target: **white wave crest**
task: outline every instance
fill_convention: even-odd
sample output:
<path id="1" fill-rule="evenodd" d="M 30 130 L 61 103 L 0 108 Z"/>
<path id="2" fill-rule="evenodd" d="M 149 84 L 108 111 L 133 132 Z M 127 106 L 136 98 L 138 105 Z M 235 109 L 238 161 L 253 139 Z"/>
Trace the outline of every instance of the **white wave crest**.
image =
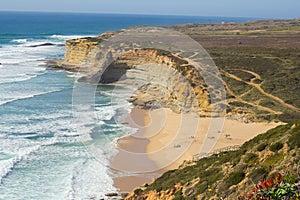
<path id="1" fill-rule="evenodd" d="M 62 90 L 54 90 L 52 91 L 42 92 L 25 95 L 22 95 L 22 93 L 19 97 L 8 99 L 0 99 L 0 106 L 3 105 L 7 104 L 8 103 L 20 100 L 31 98 L 34 98 L 32 97 L 43 95 L 53 93 L 61 91 Z"/>
<path id="2" fill-rule="evenodd" d="M 25 150 L 17 156 L 17 157 L 6 160 L 2 160 L 1 162 L 0 175 L 0 185 L 1 185 L 4 178 L 12 171 L 16 164 L 17 164 L 28 157 L 30 153 L 37 151 L 42 146 L 36 145 L 38 146 L 31 147 Z"/>
<path id="3" fill-rule="evenodd" d="M 11 40 L 11 42 L 20 43 L 25 43 L 29 40 L 25 39 L 13 39 L 15 40 Z"/>
<path id="4" fill-rule="evenodd" d="M 57 39 L 62 39 L 64 40 L 73 39 L 87 37 L 95 37 L 95 35 L 54 35 L 50 36 L 50 38 Z"/>
<path id="5" fill-rule="evenodd" d="M 10 77 L 6 78 L 1 77 L 0 84 L 8 83 L 12 83 L 21 82 L 29 80 L 38 76 L 38 74 L 34 74 L 36 75 L 27 75 L 15 77 Z"/>

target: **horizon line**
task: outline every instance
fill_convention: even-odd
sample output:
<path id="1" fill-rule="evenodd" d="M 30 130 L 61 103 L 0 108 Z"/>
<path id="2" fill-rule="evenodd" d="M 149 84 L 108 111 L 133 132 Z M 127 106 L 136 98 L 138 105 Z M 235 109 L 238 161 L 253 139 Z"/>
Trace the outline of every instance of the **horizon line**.
<path id="1" fill-rule="evenodd" d="M 208 15 L 197 15 L 177 14 L 161 14 L 141 13 L 130 13 L 124 12 L 126 13 L 118 12 L 104 12 L 84 11 L 47 11 L 27 10 L 0 10 L 0 12 L 10 12 L 37 13 L 55 13 L 74 14 L 102 14 L 121 15 L 133 15 L 160 16 L 169 16 L 188 17 L 214 17 L 233 18 L 240 18 L 258 20 L 283 20 L 294 19 L 298 19 L 298 17 L 296 18 L 290 17 L 290 18 L 270 17 L 266 17 L 240 16 L 236 16 Z"/>

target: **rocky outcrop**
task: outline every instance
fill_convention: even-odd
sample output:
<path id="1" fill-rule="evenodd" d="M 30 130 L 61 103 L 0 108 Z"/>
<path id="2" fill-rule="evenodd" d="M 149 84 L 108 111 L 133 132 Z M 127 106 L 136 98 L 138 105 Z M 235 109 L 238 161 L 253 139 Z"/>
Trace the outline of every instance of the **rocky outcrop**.
<path id="1" fill-rule="evenodd" d="M 209 97 L 207 90 L 204 86 L 204 82 L 196 69 L 185 60 L 179 56 L 173 54 L 162 50 L 152 49 L 138 49 L 126 52 L 116 61 L 110 65 L 102 75 L 100 82 L 105 83 L 111 83 L 116 82 L 131 85 L 137 89 L 134 94 L 130 99 L 131 102 L 138 107 L 146 109 L 155 109 L 161 107 L 167 107 L 176 112 L 198 112 L 202 115 L 206 115 L 210 114 Z"/>
<path id="2" fill-rule="evenodd" d="M 75 39 L 69 40 L 66 43 L 66 52 L 64 58 L 64 62 L 69 64 L 72 65 L 76 65 L 81 66 L 85 64 L 89 61 L 89 55 L 100 43 L 109 38 L 113 35 L 117 33 L 115 32 L 107 32 L 105 33 L 100 35 L 96 37 L 88 37 Z"/>
<path id="3" fill-rule="evenodd" d="M 50 60 L 46 62 L 48 68 L 55 69 L 64 69 L 68 71 L 75 72 L 79 71 L 80 68 L 85 67 L 89 64 L 90 64 L 90 58 L 93 51 L 101 43 L 117 33 L 118 32 L 107 32 L 95 37 L 90 37 L 78 38 L 66 41 L 66 51 L 64 57 L 64 59 L 60 60 Z"/>
<path id="4" fill-rule="evenodd" d="M 197 112 L 203 116 L 211 115 L 211 109 L 208 91 L 199 73 L 193 65 L 183 58 L 176 54 L 166 51 L 158 49 L 137 49 L 126 51 L 115 61 L 110 64 L 107 69 L 103 69 L 99 66 L 95 65 L 95 58 L 97 58 L 97 47 L 104 41 L 113 36 L 116 32 L 107 32 L 96 37 L 92 37 L 70 40 L 66 42 L 66 52 L 64 60 L 54 61 L 49 62 L 47 65 L 53 68 L 61 68 L 72 71 L 79 71 L 83 72 L 83 77 L 79 80 L 86 81 L 99 82 L 105 84 L 110 83 L 114 83 L 130 85 L 136 90 L 132 96 L 128 97 L 131 102 L 138 107 L 146 109 L 153 109 L 161 107 L 167 107 L 178 113 L 181 112 Z"/>

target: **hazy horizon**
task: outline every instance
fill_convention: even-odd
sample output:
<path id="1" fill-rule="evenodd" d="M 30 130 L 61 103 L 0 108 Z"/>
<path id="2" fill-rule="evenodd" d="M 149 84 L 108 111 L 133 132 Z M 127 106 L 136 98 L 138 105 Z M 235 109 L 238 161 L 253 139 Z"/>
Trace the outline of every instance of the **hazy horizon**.
<path id="1" fill-rule="evenodd" d="M 89 12 L 71 11 L 31 11 L 13 10 L 0 10 L 0 12 L 9 12 L 28 13 L 51 13 L 56 14 L 54 13 L 69 14 L 97 14 L 102 15 L 100 14 L 107 15 L 132 15 L 151 16 L 172 16 L 177 17 L 175 16 L 182 17 L 213 17 L 219 18 L 217 17 L 232 18 L 236 18 L 255 19 L 278 19 L 276 18 L 271 18 L 253 17 L 234 16 L 226 16 L 210 15 L 212 16 L 206 15 L 194 15 L 168 14 L 154 14 L 144 13 L 146 14 L 140 13 L 120 13 L 100 12 Z M 295 19 L 293 18 L 284 18 L 287 19 Z"/>
<path id="2" fill-rule="evenodd" d="M 27 0 L 26 2 L 19 0 L 11 0 L 7 2 L 0 1 L 0 11 L 41 12 L 85 13 L 110 14 L 125 14 L 148 15 L 167 15 L 184 16 L 233 17 L 255 18 L 270 19 L 287 19 L 298 18 L 300 17 L 298 9 L 300 6 L 300 1 L 295 0 L 277 1 L 267 0 L 263 1 L 255 0 L 243 2 L 242 6 L 239 4 L 242 2 L 235 0 L 227 0 L 225 4 L 223 0 L 202 1 L 194 0 L 187 0 L 183 1 L 175 0 L 167 0 L 163 1 L 155 0 L 150 1 L 130 0 L 132 1 L 116 0 L 107 1 L 99 0 L 86 0 L 84 3 L 79 0 L 53 0 L 49 1 Z"/>

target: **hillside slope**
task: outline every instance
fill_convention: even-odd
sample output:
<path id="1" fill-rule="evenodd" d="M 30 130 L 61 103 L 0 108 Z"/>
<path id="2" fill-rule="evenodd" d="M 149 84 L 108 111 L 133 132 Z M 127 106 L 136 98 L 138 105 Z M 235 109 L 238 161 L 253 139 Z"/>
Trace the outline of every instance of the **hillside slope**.
<path id="1" fill-rule="evenodd" d="M 259 181 L 268 178 L 278 177 L 279 173 L 283 175 L 285 180 L 291 184 L 299 187 L 293 189 L 300 191 L 299 185 L 300 181 L 299 167 L 300 159 L 300 120 L 295 122 L 280 126 L 256 137 L 243 145 L 239 150 L 226 152 L 200 159 L 199 161 L 189 163 L 188 165 L 177 170 L 167 172 L 151 184 L 135 190 L 127 199 L 239 199 L 246 199 L 248 193 L 250 196 L 252 190 Z M 289 199 L 297 199 L 292 197 Z"/>

